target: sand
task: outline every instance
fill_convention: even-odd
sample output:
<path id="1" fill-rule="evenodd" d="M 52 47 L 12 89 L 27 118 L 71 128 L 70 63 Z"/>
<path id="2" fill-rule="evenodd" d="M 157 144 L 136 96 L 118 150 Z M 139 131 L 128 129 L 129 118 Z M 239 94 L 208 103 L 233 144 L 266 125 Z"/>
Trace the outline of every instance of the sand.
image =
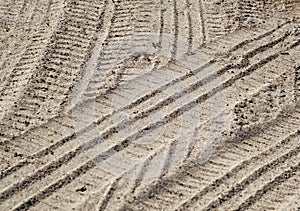
<path id="1" fill-rule="evenodd" d="M 209 1 L 199 0 L 84 0 L 41 0 L 37 1 L 17 0 L 0 0 L 0 7 L 0 158 L 0 210 L 300 210 L 300 204 L 300 42 L 300 0 L 268 0 L 264 1 L 248 0 Z"/>

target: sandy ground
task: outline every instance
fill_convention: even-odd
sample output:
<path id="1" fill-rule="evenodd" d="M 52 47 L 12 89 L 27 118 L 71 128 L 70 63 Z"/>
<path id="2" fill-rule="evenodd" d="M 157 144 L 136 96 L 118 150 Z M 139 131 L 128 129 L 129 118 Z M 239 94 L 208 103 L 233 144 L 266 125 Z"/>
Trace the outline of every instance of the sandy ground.
<path id="1" fill-rule="evenodd" d="M 0 0 L 0 168 L 0 210 L 300 210 L 300 203 L 300 4 L 300 0 L 227 0 L 169 0 Z"/>

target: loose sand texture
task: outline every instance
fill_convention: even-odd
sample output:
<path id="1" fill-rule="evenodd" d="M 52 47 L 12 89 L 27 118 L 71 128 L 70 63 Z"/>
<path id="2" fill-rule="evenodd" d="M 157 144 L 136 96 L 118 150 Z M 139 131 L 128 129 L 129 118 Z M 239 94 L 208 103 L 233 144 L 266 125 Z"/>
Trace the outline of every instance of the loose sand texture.
<path id="1" fill-rule="evenodd" d="M 300 210 L 300 0 L 84 0 L 0 0 L 0 204 L 0 210 L 182 210 Z"/>

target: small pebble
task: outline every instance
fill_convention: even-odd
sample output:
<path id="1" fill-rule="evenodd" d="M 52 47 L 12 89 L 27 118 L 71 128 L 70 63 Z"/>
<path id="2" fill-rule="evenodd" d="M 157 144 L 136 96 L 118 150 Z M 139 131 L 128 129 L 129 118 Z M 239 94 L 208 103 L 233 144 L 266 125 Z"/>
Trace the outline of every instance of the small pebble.
<path id="1" fill-rule="evenodd" d="M 256 18 L 252 17 L 248 17 L 247 20 L 247 22 L 249 22 L 255 23 L 259 20 Z"/>
<path id="2" fill-rule="evenodd" d="M 277 96 L 280 97 L 285 97 L 286 95 L 286 93 L 278 93 Z"/>

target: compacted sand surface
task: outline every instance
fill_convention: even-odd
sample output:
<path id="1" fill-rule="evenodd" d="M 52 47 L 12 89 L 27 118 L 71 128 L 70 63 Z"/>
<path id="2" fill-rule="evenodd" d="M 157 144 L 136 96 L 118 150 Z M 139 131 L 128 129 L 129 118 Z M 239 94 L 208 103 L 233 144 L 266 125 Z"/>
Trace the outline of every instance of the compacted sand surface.
<path id="1" fill-rule="evenodd" d="M 0 210 L 300 210 L 300 0 L 168 0 L 0 0 L 0 175 Z"/>

